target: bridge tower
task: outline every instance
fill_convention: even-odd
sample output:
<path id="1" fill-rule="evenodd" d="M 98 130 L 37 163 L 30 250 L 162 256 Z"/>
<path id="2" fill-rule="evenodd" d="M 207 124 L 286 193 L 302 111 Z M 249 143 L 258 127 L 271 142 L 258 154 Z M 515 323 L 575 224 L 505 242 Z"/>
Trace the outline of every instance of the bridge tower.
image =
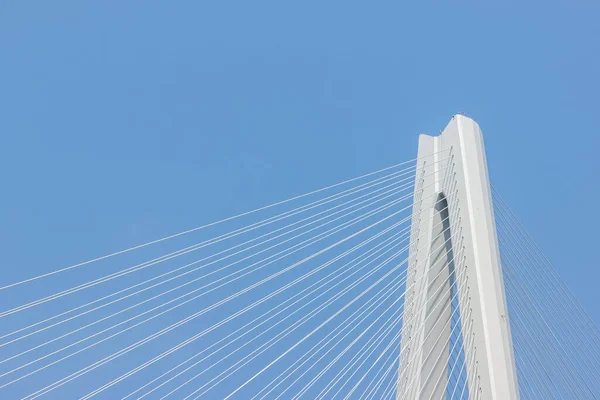
<path id="1" fill-rule="evenodd" d="M 462 115 L 455 115 L 439 136 L 420 135 L 418 149 L 419 161 L 416 174 L 407 289 L 403 318 L 397 399 L 445 399 L 448 377 L 451 306 L 451 286 L 455 286 L 455 295 L 458 300 L 469 399 L 513 400 L 519 398 L 516 370 L 501 267 L 484 146 L 481 130 L 476 122 Z"/>

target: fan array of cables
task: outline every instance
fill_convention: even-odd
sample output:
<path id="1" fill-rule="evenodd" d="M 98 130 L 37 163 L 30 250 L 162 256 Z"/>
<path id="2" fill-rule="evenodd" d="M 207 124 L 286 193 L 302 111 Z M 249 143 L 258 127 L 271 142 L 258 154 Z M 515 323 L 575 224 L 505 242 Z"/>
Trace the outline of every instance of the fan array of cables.
<path id="1" fill-rule="evenodd" d="M 495 188 L 492 192 L 507 301 L 521 397 L 525 399 L 591 399 L 600 398 L 600 330 L 565 284 Z"/>
<path id="2" fill-rule="evenodd" d="M 0 288 L 3 309 L 0 313 L 0 395 L 4 398 L 36 399 L 47 395 L 62 398 L 253 398 L 393 398 L 398 357 L 417 159 L 234 217 Z"/>

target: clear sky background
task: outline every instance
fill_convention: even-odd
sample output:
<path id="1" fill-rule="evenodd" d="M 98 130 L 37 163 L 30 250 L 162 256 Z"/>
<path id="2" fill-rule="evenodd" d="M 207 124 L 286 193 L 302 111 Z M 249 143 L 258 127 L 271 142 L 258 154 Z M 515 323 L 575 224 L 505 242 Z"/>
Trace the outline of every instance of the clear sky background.
<path id="1" fill-rule="evenodd" d="M 438 133 L 456 112 L 474 118 L 484 130 L 491 179 L 595 320 L 600 321 L 598 238 L 599 214 L 595 209 L 599 195 L 600 8 L 583 2 L 520 2 L 458 2 L 432 5 L 413 2 L 302 1 L 293 3 L 276 1 L 76 2 L 4 2 L 0 7 L 0 240 L 2 285 L 261 206 L 415 157 L 418 133 Z"/>

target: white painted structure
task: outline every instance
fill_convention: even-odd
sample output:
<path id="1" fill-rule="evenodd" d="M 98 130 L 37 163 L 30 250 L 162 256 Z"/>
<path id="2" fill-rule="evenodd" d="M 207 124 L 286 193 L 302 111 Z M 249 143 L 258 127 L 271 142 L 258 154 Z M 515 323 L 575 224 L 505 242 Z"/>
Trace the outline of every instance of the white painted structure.
<path id="1" fill-rule="evenodd" d="M 444 307 L 451 302 L 449 276 L 454 268 L 462 331 L 469 392 L 469 398 L 503 400 L 519 399 L 515 362 L 504 289 L 484 146 L 481 130 L 476 122 L 457 114 L 438 137 L 420 135 L 418 154 L 420 158 L 417 167 L 407 289 L 403 319 L 400 360 L 400 373 L 397 390 L 397 399 L 444 399 L 448 373 L 450 307 Z M 441 336 L 442 340 L 434 341 Z"/>

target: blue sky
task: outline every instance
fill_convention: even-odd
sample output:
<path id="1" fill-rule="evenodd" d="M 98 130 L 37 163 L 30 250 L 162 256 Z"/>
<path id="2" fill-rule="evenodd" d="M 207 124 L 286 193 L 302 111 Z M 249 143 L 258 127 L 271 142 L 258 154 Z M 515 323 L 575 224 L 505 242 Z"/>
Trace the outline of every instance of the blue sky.
<path id="1" fill-rule="evenodd" d="M 598 173 L 600 89 L 600 13 L 598 7 L 582 2 L 529 2 L 525 4 L 470 2 L 437 5 L 397 2 L 211 2 L 74 2 L 16 3 L 0 5 L 0 167 L 2 179 L 0 214 L 1 285 L 264 205 L 415 157 L 418 133 L 438 133 L 456 112 L 475 118 L 483 129 L 492 180 L 596 321 L 600 321 L 597 245 L 598 214 L 593 207 L 600 195 Z"/>

